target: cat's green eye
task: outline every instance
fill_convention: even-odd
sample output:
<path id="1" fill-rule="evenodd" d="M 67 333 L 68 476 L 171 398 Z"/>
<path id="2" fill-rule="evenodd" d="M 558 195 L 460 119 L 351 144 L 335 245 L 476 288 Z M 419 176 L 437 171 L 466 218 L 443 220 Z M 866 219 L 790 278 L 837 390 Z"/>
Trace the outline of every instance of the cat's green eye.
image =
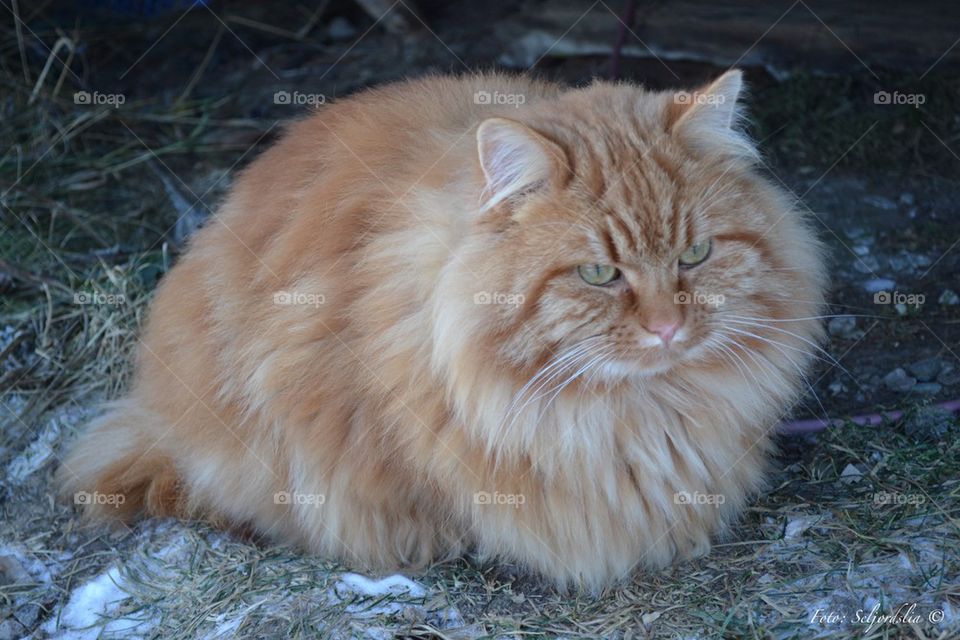
<path id="1" fill-rule="evenodd" d="M 692 245 L 679 256 L 679 264 L 685 267 L 689 267 L 697 265 L 705 261 L 711 252 L 712 246 L 712 239 L 707 239 L 706 241 Z"/>
<path id="2" fill-rule="evenodd" d="M 579 276 L 586 282 L 591 285 L 600 286 L 608 284 L 620 277 L 620 271 L 616 268 L 609 265 L 590 264 L 588 265 L 580 265 L 577 269 Z"/>

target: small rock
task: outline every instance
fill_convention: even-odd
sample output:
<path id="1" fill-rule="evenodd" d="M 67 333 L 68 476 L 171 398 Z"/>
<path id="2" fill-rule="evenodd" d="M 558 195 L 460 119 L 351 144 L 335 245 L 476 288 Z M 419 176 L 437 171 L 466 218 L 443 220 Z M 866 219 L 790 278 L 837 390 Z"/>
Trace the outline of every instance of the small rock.
<path id="1" fill-rule="evenodd" d="M 891 390 L 899 392 L 905 392 L 909 391 L 915 387 L 917 383 L 916 379 L 908 375 L 904 369 L 899 367 L 886 375 L 883 379 L 884 384 Z"/>
<path id="2" fill-rule="evenodd" d="M 866 281 L 863 286 L 868 293 L 876 293 L 884 291 L 893 291 L 896 287 L 896 282 L 887 278 L 876 278 Z"/>
<path id="3" fill-rule="evenodd" d="M 852 464 L 848 464 L 841 473 L 840 477 L 840 481 L 847 484 L 855 483 L 861 480 L 863 474 L 857 467 Z"/>
<path id="4" fill-rule="evenodd" d="M 908 315 L 909 311 L 908 306 L 904 303 L 895 303 L 894 307 L 898 315 L 903 316 Z"/>
<path id="5" fill-rule="evenodd" d="M 944 386 L 951 386 L 960 383 L 960 371 L 955 368 L 953 364 L 947 364 L 944 365 L 940 373 L 937 378 L 938 383 Z"/>
<path id="6" fill-rule="evenodd" d="M 914 363 L 907 365 L 907 369 L 919 382 L 932 382 L 940 372 L 943 364 L 939 358 L 933 357 L 918 361 Z"/>
<path id="7" fill-rule="evenodd" d="M 922 254 L 913 253 L 909 254 L 909 258 L 915 267 L 927 267 L 931 265 L 933 261 L 929 256 Z"/>
<path id="8" fill-rule="evenodd" d="M 849 227 L 844 230 L 845 235 L 852 240 L 856 241 L 858 243 L 866 245 L 871 245 L 875 243 L 875 238 L 869 235 L 866 229 L 862 227 Z"/>
<path id="9" fill-rule="evenodd" d="M 945 289 L 941 294 L 938 299 L 938 303 L 942 305 L 948 305 L 952 306 L 960 304 L 960 296 L 954 291 L 950 289 Z"/>
<path id="10" fill-rule="evenodd" d="M 661 612 L 652 612 L 648 613 L 642 614 L 641 618 L 644 625 L 649 625 L 656 621 L 661 616 Z"/>
<path id="11" fill-rule="evenodd" d="M 900 194 L 899 203 L 905 206 L 909 207 L 915 205 L 915 197 L 912 193 L 908 192 L 904 192 Z"/>
<path id="12" fill-rule="evenodd" d="M 854 253 L 859 256 L 864 256 L 870 253 L 870 247 L 862 244 L 858 244 L 851 247 Z"/>
<path id="13" fill-rule="evenodd" d="M 906 420 L 904 427 L 905 433 L 911 437 L 936 440 L 945 435 L 951 427 L 953 420 L 951 412 L 936 406 L 931 406 L 922 408 Z"/>
<path id="14" fill-rule="evenodd" d="M 897 210 L 897 204 L 890 199 L 883 196 L 875 195 L 868 195 L 863 198 L 863 202 L 878 209 L 889 210 Z"/>
<path id="15" fill-rule="evenodd" d="M 332 20 L 328 26 L 327 31 L 328 35 L 333 39 L 338 40 L 342 40 L 349 39 L 355 36 L 357 32 L 356 28 L 344 17 L 338 16 Z"/>
<path id="16" fill-rule="evenodd" d="M 837 396 L 841 395 L 847 391 L 846 387 L 841 381 L 835 381 L 829 384 L 828 388 L 830 392 L 831 396 Z"/>
<path id="17" fill-rule="evenodd" d="M 911 269 L 912 265 L 908 258 L 902 255 L 895 255 L 888 258 L 888 262 L 891 269 L 899 273 L 900 272 Z"/>
<path id="18" fill-rule="evenodd" d="M 915 393 L 927 395 L 936 395 L 942 389 L 941 385 L 935 382 L 922 382 L 924 383 L 919 383 L 913 388 L 913 392 Z"/>
<path id="19" fill-rule="evenodd" d="M 837 316 L 830 319 L 828 323 L 828 332 L 833 336 L 843 338 L 850 338 L 856 329 L 857 319 L 853 316 Z"/>
<path id="20" fill-rule="evenodd" d="M 890 267 L 897 272 L 908 271 L 915 271 L 919 268 L 928 267 L 932 261 L 930 257 L 926 255 L 903 250 L 899 254 L 892 256 L 888 259 Z"/>
<path id="21" fill-rule="evenodd" d="M 818 517 L 808 516 L 800 516 L 798 517 L 790 518 L 787 523 L 784 532 L 783 539 L 793 539 L 799 537 L 814 524 L 820 519 Z"/>
<path id="22" fill-rule="evenodd" d="M 879 261 L 874 255 L 862 255 L 853 259 L 853 266 L 856 271 L 860 273 L 871 274 L 877 272 L 881 267 Z"/>

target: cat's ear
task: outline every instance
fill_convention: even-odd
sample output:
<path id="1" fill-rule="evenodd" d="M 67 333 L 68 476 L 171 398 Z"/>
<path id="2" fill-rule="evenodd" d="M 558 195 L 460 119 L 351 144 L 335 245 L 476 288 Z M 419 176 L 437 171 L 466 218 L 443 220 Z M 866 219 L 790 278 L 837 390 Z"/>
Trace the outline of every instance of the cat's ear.
<path id="1" fill-rule="evenodd" d="M 488 209 L 511 197 L 537 188 L 559 178 L 567 162 L 564 151 L 556 144 L 527 126 L 518 122 L 504 118 L 488 118 L 481 123 L 477 131 L 477 140 L 479 160 L 485 179 L 484 195 L 484 209 Z"/>
<path id="2" fill-rule="evenodd" d="M 694 92 L 678 92 L 673 95 L 673 103 L 669 108 L 670 131 L 682 137 L 689 143 L 703 150 L 735 155 L 755 159 L 758 154 L 756 148 L 740 128 L 740 122 L 744 117 L 738 102 L 743 90 L 743 73 L 735 68 L 727 72 L 708 85 Z"/>

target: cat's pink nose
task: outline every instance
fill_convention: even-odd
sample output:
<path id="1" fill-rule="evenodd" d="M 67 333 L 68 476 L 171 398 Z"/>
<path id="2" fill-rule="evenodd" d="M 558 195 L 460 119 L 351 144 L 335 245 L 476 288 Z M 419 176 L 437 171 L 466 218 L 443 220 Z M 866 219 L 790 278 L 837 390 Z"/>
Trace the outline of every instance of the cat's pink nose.
<path id="1" fill-rule="evenodd" d="M 662 342 L 665 346 L 669 344 L 679 329 L 681 324 L 679 320 L 665 320 L 652 323 L 648 326 L 643 326 L 646 330 L 659 336 Z"/>

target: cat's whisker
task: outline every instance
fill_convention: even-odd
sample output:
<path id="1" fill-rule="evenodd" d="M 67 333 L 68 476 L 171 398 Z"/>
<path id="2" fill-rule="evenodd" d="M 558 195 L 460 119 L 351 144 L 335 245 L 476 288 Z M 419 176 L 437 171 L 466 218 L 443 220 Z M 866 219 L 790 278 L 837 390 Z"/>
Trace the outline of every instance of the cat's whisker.
<path id="1" fill-rule="evenodd" d="M 826 356 L 826 361 L 834 366 L 839 368 L 851 378 L 855 378 L 836 358 L 822 347 L 811 340 L 791 331 L 779 327 L 767 326 L 758 323 L 741 320 L 728 316 L 725 320 L 743 326 L 747 326 L 763 330 L 766 329 L 789 335 L 799 340 L 812 347 Z"/>
<path id="2" fill-rule="evenodd" d="M 808 320 L 816 320 L 829 319 L 843 317 L 866 318 L 880 318 L 881 316 L 862 315 L 854 314 L 831 314 L 785 318 L 765 318 L 742 316 L 729 315 L 725 313 L 723 315 L 724 318 L 733 318 L 745 320 L 749 320 L 759 322 L 780 323 L 789 322 L 796 322 Z"/>
<path id="3" fill-rule="evenodd" d="M 608 356 L 613 349 L 612 345 L 608 345 L 599 353 L 591 354 L 591 359 L 578 370 L 552 389 L 545 392 L 536 398 L 546 396 L 552 392 L 553 394 L 545 404 L 544 409 L 555 399 L 560 392 L 597 362 Z"/>
<path id="4" fill-rule="evenodd" d="M 603 339 L 599 336 L 590 336 L 549 360 L 515 395 L 511 404 L 504 413 L 504 417 L 497 429 L 503 429 L 503 421 L 512 416 L 514 419 L 526 407 L 526 403 L 514 412 L 518 404 L 523 401 L 525 396 L 528 392 L 532 395 L 536 393 L 570 366 L 582 355 L 588 352 L 593 343 Z"/>
<path id="5" fill-rule="evenodd" d="M 592 336 L 583 340 L 572 347 L 564 354 L 557 358 L 555 363 L 537 373 L 516 395 L 514 400 L 506 411 L 498 429 L 504 436 L 510 432 L 517 419 L 530 404 L 543 395 L 541 391 L 554 380 L 563 375 L 570 369 L 577 366 L 582 359 L 590 356 L 592 349 L 599 344 L 603 345 L 604 339 L 600 336 Z M 548 369 L 553 369 L 548 376 L 544 377 Z M 509 418 L 510 422 L 506 426 L 502 423 Z M 524 402 L 518 408 L 519 402 Z M 532 386 L 535 382 L 537 386 Z"/>
<path id="6" fill-rule="evenodd" d="M 789 349 L 802 355 L 807 357 L 811 357 L 825 362 L 832 365 L 835 364 L 813 352 L 805 350 L 799 347 L 775 340 L 767 336 L 762 336 L 744 329 L 735 327 L 726 327 L 728 331 L 734 332 L 740 335 L 753 338 L 779 348 Z"/>
<path id="7" fill-rule="evenodd" d="M 555 390 L 548 400 L 543 404 L 538 415 L 537 425 L 554 401 L 568 386 L 591 368 L 600 363 L 610 356 L 615 349 L 612 345 L 607 345 L 608 349 L 595 356 L 578 370 L 557 386 Z"/>
<path id="8" fill-rule="evenodd" d="M 711 346 L 707 349 L 719 353 L 722 355 L 727 355 L 739 371 L 744 375 L 744 379 L 748 380 L 752 379 L 757 388 L 764 388 L 755 372 L 751 371 L 749 366 L 740 355 L 736 353 L 732 346 L 719 342 L 714 346 L 720 351 L 715 351 Z"/>
<path id="9" fill-rule="evenodd" d="M 825 419 L 829 420 L 829 415 L 812 385 L 799 364 L 784 351 L 781 347 L 790 347 L 788 345 L 748 332 L 730 328 L 728 326 L 728 330 L 741 335 L 752 337 L 768 344 L 778 351 L 795 369 L 817 402 L 823 412 Z M 743 352 L 752 357 L 760 357 L 774 366 L 773 361 L 767 356 L 761 352 L 752 350 L 747 350 Z M 816 355 L 799 349 L 794 348 L 795 350 L 808 356 Z"/>

